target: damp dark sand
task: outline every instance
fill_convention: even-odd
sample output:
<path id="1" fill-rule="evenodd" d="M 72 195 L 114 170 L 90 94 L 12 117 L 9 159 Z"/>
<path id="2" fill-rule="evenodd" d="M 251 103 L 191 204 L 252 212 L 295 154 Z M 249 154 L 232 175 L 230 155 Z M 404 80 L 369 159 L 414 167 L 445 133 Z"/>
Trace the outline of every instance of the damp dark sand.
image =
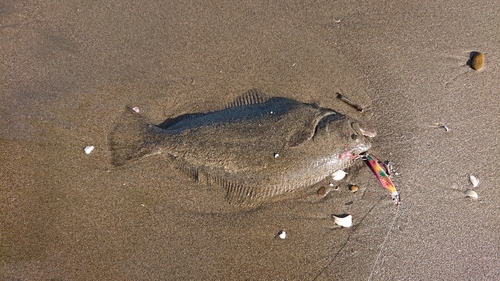
<path id="1" fill-rule="evenodd" d="M 363 3 L 346 1 L 286 2 L 249 1 L 245 3 L 192 1 L 177 5 L 162 1 L 98 1 L 5 1 L 0 6 L 0 37 L 1 78 L 0 112 L 1 242 L 0 279 L 5 280 L 212 280 L 396 280 L 495 279 L 500 273 L 500 174 L 498 170 L 500 134 L 499 62 L 498 1 L 443 1 Z M 398 173 L 393 179 L 402 196 L 402 206 L 394 206 L 367 167 L 358 162 L 338 189 L 319 201 L 295 200 L 270 204 L 251 211 L 233 212 L 225 206 L 222 190 L 197 184 L 161 156 L 149 157 L 127 167 L 112 168 L 106 138 L 112 124 L 127 105 L 138 106 L 144 116 L 158 123 L 169 117 L 219 108 L 250 88 L 257 88 L 270 95 L 283 96 L 332 108 L 359 119 L 371 122 L 378 132 L 371 154 L 393 163 Z M 330 214 L 351 213 L 354 227 L 334 230 Z M 478 201 L 463 197 L 470 173 L 479 178 Z M 475 50 L 486 54 L 484 67 L 476 72 L 465 64 Z M 366 108 L 362 114 L 335 98 L 338 91 Z M 359 192 L 349 193 L 347 183 L 359 185 Z M 82 149 L 89 144 L 96 148 L 87 156 Z M 286 230 L 287 239 L 275 238 L 279 230 Z M 432 126 L 438 123 L 445 124 L 450 130 Z"/>

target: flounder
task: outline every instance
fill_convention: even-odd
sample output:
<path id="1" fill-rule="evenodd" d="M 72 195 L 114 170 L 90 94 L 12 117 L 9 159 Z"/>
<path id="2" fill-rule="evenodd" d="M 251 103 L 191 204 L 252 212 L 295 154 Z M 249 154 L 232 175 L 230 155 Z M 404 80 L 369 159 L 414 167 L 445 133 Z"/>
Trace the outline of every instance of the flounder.
<path id="1" fill-rule="evenodd" d="M 314 104 L 308 104 L 282 97 L 267 97 L 255 90 L 250 90 L 223 110 L 206 113 L 187 114 L 166 120 L 158 125 L 154 125 L 130 108 L 126 109 L 121 119 L 111 131 L 108 138 L 113 164 L 119 166 L 147 155 L 161 153 L 168 156 L 197 180 L 222 186 L 226 191 L 226 198 L 229 203 L 239 206 L 257 206 L 265 202 L 276 201 L 297 189 L 310 186 L 324 179 L 336 171 L 347 168 L 359 154 L 368 150 L 372 146 L 368 137 L 373 137 L 375 133 L 363 130 L 358 121 L 352 119 L 331 109 L 318 107 Z"/>

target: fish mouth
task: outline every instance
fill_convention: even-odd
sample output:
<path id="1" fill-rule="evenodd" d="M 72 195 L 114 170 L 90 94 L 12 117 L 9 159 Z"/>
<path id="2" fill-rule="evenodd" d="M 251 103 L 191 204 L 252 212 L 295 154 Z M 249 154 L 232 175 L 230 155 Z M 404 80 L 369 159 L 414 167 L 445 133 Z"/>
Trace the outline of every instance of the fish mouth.
<path id="1" fill-rule="evenodd" d="M 356 159 L 362 154 L 366 152 L 371 148 L 371 144 L 369 143 L 362 143 L 364 144 L 359 144 L 355 147 L 350 150 L 344 152 L 339 156 L 341 159 L 344 158 Z"/>
<path id="2" fill-rule="evenodd" d="M 365 144 L 363 144 L 358 146 L 351 151 L 352 154 L 358 156 L 363 153 L 367 151 L 371 148 L 371 144 L 369 143 Z"/>
<path id="3" fill-rule="evenodd" d="M 361 127 L 358 122 L 352 122 L 351 125 L 352 129 L 359 135 L 361 135 L 367 137 L 372 138 L 376 136 L 376 132 L 374 131 L 361 128 Z"/>

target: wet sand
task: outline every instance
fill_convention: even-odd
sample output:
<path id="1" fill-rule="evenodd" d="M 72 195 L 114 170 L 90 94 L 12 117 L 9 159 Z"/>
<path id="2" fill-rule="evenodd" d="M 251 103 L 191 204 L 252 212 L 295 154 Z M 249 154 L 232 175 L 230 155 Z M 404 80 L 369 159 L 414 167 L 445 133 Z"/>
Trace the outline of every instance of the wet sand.
<path id="1" fill-rule="evenodd" d="M 158 1 L 117 3 L 113 2 L 50 1 L 7 1 L 0 5 L 0 40 L 1 76 L 0 115 L 1 240 L 0 279 L 5 280 L 245 280 L 494 280 L 500 273 L 500 174 L 498 170 L 500 133 L 499 67 L 498 1 L 461 1 L 405 3 L 394 1 L 379 3 L 356 3 L 348 1 L 282 2 L 249 1 L 245 3 L 192 1 L 181 5 Z M 332 191 L 322 200 L 290 200 L 266 205 L 251 211 L 231 211 L 225 204 L 223 190 L 197 184 L 161 156 L 149 157 L 126 167 L 112 167 L 106 139 L 111 126 L 127 105 L 138 106 L 143 115 L 157 124 L 170 117 L 221 108 L 252 87 L 271 95 L 282 96 L 333 108 L 350 116 L 370 122 L 378 131 L 371 153 L 382 160 L 390 160 L 399 174 L 392 177 L 401 195 L 402 205 L 394 206 L 369 169 L 361 162 L 352 167 L 337 191 Z M 330 214 L 353 214 L 353 228 L 334 228 Z M 463 197 L 472 173 L 480 180 L 478 201 Z M 485 52 L 485 68 L 475 72 L 467 65 L 471 52 Z M 367 108 L 362 114 L 335 98 L 338 91 Z M 359 185 L 360 191 L 351 194 L 347 189 L 349 182 Z M 82 149 L 91 144 L 96 149 L 87 156 Z M 275 238 L 279 230 L 287 231 L 287 239 Z M 434 126 L 437 122 L 445 124 L 450 130 Z"/>

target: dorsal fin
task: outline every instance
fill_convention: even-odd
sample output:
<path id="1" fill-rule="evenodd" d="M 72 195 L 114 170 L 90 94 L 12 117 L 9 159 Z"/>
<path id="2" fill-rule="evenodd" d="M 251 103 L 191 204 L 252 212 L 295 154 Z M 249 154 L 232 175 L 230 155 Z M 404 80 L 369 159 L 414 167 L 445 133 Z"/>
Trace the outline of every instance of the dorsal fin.
<path id="1" fill-rule="evenodd" d="M 237 98 L 231 103 L 226 108 L 245 106 L 249 105 L 256 104 L 264 103 L 269 100 L 269 97 L 268 97 L 257 89 L 251 89 L 239 97 Z"/>

